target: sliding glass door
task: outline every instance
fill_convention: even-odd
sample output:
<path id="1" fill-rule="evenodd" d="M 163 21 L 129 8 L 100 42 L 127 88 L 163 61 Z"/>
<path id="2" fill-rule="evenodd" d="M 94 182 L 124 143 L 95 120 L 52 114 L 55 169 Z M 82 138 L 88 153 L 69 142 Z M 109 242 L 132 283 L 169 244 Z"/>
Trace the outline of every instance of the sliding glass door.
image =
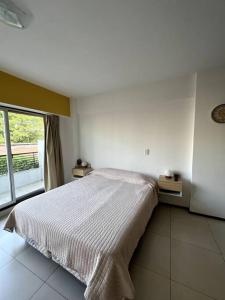
<path id="1" fill-rule="evenodd" d="M 2 207 L 7 205 L 15 201 L 15 198 L 13 194 L 13 179 L 12 174 L 10 148 L 9 135 L 7 114 L 5 110 L 0 110 L 0 207 Z"/>
<path id="2" fill-rule="evenodd" d="M 38 191 L 44 189 L 43 169 L 44 159 L 44 127 L 43 116 L 39 114 L 27 113 L 6 108 L 0 108 L 0 208 L 7 206 L 33 194 Z"/>

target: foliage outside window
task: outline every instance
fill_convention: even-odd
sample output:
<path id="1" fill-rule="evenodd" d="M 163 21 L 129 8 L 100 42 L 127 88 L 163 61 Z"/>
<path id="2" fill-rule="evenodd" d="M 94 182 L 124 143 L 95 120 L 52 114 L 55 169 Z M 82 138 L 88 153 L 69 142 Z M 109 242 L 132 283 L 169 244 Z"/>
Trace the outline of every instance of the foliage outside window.
<path id="1" fill-rule="evenodd" d="M 12 144 L 21 143 L 27 143 L 36 144 L 39 139 L 43 139 L 43 119 L 39 117 L 35 117 L 35 116 L 16 113 L 9 113 L 10 135 L 11 142 Z M 0 144 L 4 144 L 5 143 L 4 136 L 4 123 L 3 118 L 0 118 Z"/>
<path id="2" fill-rule="evenodd" d="M 14 154 L 13 163 L 13 171 L 16 172 L 28 170 L 34 168 L 39 168 L 39 162 L 37 153 L 32 153 L 31 155 L 29 154 L 19 155 L 21 154 L 15 155 Z M 6 175 L 7 173 L 7 157 L 5 156 L 0 156 L 0 176 L 2 175 Z"/>
<path id="3" fill-rule="evenodd" d="M 8 116 L 9 120 L 10 138 L 12 147 L 13 149 L 13 145 L 37 145 L 38 140 L 43 140 L 44 133 L 43 130 L 43 118 L 31 115 L 9 112 Z M 13 168 L 14 172 L 25 171 L 34 168 L 39 168 L 38 152 L 32 152 L 30 153 L 17 153 L 13 154 Z M 0 155 L 0 175 L 7 175 L 7 159 L 6 155 Z M 5 145 L 4 128 L 4 122 L 3 117 L 0 117 L 0 146 Z"/>

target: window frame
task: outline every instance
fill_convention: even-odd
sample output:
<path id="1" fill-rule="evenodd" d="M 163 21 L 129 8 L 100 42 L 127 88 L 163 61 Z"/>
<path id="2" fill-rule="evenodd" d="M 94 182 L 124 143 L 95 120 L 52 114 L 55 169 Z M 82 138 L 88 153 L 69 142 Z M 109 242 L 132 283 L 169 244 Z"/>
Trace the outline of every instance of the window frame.
<path id="1" fill-rule="evenodd" d="M 7 162 L 9 182 L 11 198 L 11 201 L 5 203 L 0 205 L 0 211 L 1 211 L 15 205 L 16 204 L 22 201 L 44 192 L 45 192 L 44 188 L 38 189 L 32 192 L 26 194 L 22 196 L 16 197 L 15 188 L 14 176 L 13 169 L 13 165 L 11 148 L 11 144 L 9 126 L 9 122 L 8 113 L 12 112 L 13 113 L 23 114 L 28 115 L 38 116 L 43 118 L 43 123 L 45 120 L 45 115 L 46 114 L 37 112 L 25 110 L 3 105 L 1 103 L 0 107 L 0 111 L 3 111 L 3 120 L 5 136 L 5 142 L 7 154 Z"/>

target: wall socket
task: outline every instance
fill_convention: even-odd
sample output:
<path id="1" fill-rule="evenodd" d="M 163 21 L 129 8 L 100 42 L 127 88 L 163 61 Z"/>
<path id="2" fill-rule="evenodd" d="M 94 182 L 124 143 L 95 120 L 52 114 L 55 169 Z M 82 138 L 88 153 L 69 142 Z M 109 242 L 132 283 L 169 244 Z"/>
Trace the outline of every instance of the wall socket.
<path id="1" fill-rule="evenodd" d="M 149 156 L 150 154 L 150 149 L 148 148 L 146 149 L 145 150 L 145 156 Z"/>

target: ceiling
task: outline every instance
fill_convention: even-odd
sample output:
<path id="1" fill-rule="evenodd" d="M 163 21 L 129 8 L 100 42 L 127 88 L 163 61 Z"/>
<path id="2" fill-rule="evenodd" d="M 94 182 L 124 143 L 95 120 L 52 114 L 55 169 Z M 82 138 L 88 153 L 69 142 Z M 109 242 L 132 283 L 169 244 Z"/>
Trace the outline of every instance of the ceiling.
<path id="1" fill-rule="evenodd" d="M 32 18 L 28 27 L 23 30 L 12 28 L 0 23 L 0 68 L 4 71 L 14 74 L 20 77 L 62 93 L 68 96 L 86 96 L 144 83 L 178 76 L 211 67 L 225 64 L 225 0 L 62 0 L 16 0 L 16 4 L 28 12 Z"/>

